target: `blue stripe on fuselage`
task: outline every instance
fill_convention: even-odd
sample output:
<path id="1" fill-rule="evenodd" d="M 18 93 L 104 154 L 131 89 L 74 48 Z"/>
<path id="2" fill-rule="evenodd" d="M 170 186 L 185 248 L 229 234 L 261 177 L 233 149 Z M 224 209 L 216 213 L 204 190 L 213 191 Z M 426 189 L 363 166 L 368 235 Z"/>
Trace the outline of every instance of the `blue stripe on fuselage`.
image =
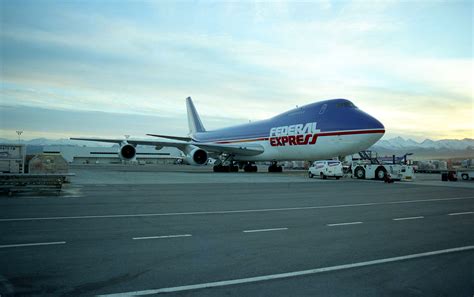
<path id="1" fill-rule="evenodd" d="M 334 99 L 317 102 L 294 109 L 276 116 L 269 119 L 221 129 L 200 133 L 196 133 L 192 136 L 195 141 L 202 142 L 211 142 L 242 139 L 250 139 L 268 137 L 271 128 L 285 126 L 317 122 L 317 127 L 321 132 L 332 131 L 330 132 L 338 131 L 372 129 L 384 129 L 384 126 L 376 119 L 352 105 L 350 101 L 346 99 Z"/>

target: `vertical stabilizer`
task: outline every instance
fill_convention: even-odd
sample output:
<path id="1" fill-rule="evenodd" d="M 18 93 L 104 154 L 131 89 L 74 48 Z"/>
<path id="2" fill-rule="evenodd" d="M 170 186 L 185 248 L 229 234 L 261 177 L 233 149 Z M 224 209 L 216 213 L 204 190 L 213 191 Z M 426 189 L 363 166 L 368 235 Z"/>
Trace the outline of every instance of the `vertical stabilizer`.
<path id="1" fill-rule="evenodd" d="M 195 107 L 192 101 L 191 97 L 186 98 L 187 113 L 189 130 L 190 135 L 194 134 L 197 132 L 204 132 L 206 131 L 202 123 Z"/>

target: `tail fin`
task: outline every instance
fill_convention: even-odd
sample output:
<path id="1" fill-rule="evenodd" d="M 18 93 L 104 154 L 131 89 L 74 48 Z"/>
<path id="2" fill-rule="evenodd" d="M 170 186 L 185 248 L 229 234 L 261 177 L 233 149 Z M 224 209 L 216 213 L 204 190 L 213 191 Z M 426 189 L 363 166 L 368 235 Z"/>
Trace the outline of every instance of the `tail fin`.
<path id="1" fill-rule="evenodd" d="M 191 97 L 186 98 L 187 113 L 189 130 L 190 135 L 191 135 L 197 132 L 204 132 L 206 131 L 202 123 L 195 107 L 192 101 Z"/>

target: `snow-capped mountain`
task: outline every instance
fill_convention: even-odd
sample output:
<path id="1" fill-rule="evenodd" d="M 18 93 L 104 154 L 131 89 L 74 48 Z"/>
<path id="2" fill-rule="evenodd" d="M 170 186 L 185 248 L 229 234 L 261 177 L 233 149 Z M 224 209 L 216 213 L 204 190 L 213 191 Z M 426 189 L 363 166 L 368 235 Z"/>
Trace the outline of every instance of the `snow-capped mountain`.
<path id="1" fill-rule="evenodd" d="M 404 149 L 430 149 L 441 150 L 445 149 L 450 150 L 461 150 L 470 149 L 474 148 L 474 139 L 467 138 L 458 140 L 459 139 L 447 139 L 434 141 L 429 139 L 424 140 L 420 143 L 415 141 L 411 139 L 405 139 L 401 137 L 397 137 L 391 139 L 381 140 L 374 145 L 374 148 L 391 149 L 395 150 Z"/>

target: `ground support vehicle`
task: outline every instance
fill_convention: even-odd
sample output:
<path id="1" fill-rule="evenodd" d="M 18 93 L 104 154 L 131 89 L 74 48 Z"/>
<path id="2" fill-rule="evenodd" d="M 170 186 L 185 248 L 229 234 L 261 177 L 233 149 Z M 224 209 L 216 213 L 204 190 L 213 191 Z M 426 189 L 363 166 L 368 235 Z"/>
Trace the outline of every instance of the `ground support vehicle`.
<path id="1" fill-rule="evenodd" d="M 408 165 L 404 165 L 396 164 L 392 165 L 382 164 L 362 164 L 358 162 L 353 162 L 352 167 L 352 176 L 359 179 L 369 179 L 384 180 L 388 173 L 390 178 L 394 180 L 407 181 L 412 181 L 415 179 L 414 170 L 412 166 Z"/>
<path id="2" fill-rule="evenodd" d="M 5 193 L 10 196 L 14 193 L 35 192 L 53 192 L 59 194 L 61 190 L 63 185 L 67 181 L 67 177 L 74 176 L 74 174 L 0 174 L 0 193 Z"/>
<path id="3" fill-rule="evenodd" d="M 460 176 L 462 180 L 469 180 L 474 179 L 474 168 L 462 168 L 457 170 L 457 175 L 459 178 Z"/>
<path id="4" fill-rule="evenodd" d="M 370 151 L 364 151 L 359 153 L 360 158 L 353 160 L 351 164 L 350 169 L 352 176 L 358 179 L 368 179 L 385 180 L 387 176 L 393 180 L 408 181 L 412 181 L 415 179 L 414 168 L 413 166 L 400 163 L 386 164 L 381 162 L 377 157 L 377 155 Z"/>
<path id="5" fill-rule="evenodd" d="M 311 178 L 315 177 L 313 176 L 318 176 L 322 178 L 322 179 L 326 179 L 328 177 L 336 177 L 334 178 L 339 179 L 344 176 L 343 175 L 343 167 L 341 162 L 337 160 L 323 160 L 319 161 L 315 161 L 309 169 L 308 172 L 308 176 Z"/>
<path id="6" fill-rule="evenodd" d="M 456 173 L 459 178 L 460 176 L 462 180 L 469 180 L 474 179 L 474 159 L 466 159 L 468 160 L 464 160 L 461 162 L 462 166 L 461 168 L 458 168 Z"/>

